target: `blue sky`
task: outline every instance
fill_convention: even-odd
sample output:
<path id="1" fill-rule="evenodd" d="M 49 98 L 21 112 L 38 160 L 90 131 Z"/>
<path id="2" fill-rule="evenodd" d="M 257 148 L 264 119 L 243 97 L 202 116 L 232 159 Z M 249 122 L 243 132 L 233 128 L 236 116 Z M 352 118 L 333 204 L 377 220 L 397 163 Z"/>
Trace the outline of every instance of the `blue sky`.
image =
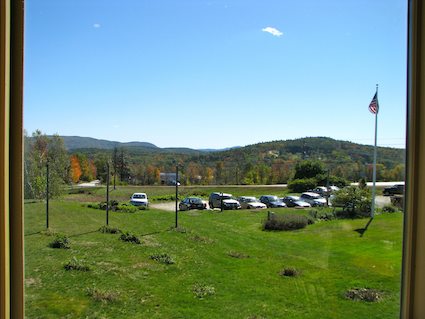
<path id="1" fill-rule="evenodd" d="M 406 95 L 407 0 L 300 0 L 296 1 L 282 0 L 119 0 L 27 0 L 26 5 L 24 112 L 24 128 L 30 133 L 38 129 L 47 134 L 74 135 L 125 142 L 134 141 L 147 141 L 162 147 L 220 148 L 276 140 L 313 136 L 324 136 L 366 144 L 374 144 L 374 117 L 367 109 L 379 82 L 378 145 L 404 148 L 405 139 Z"/>

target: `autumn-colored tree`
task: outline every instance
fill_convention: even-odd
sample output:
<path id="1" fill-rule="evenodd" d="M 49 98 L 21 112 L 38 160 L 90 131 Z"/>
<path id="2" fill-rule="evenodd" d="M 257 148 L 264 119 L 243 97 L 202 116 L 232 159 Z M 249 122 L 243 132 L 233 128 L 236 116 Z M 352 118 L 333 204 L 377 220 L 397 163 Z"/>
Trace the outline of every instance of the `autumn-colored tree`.
<path id="1" fill-rule="evenodd" d="M 89 167 L 91 175 L 91 180 L 95 179 L 97 175 L 97 169 L 95 164 L 93 160 L 91 158 L 89 161 Z"/>
<path id="2" fill-rule="evenodd" d="M 294 163 L 295 162 L 291 161 L 275 160 L 277 161 L 274 161 L 271 168 L 272 182 L 278 184 L 282 184 L 287 183 L 290 178 L 291 178 L 293 174 L 293 169 Z"/>
<path id="3" fill-rule="evenodd" d="M 145 183 L 149 185 L 151 185 L 156 184 L 160 182 L 160 170 L 159 168 L 152 165 L 147 165 L 145 173 L 146 175 Z"/>
<path id="4" fill-rule="evenodd" d="M 221 184 L 223 179 L 223 175 L 224 163 L 223 161 L 220 161 L 216 163 L 215 171 L 216 173 L 216 184 Z"/>
<path id="5" fill-rule="evenodd" d="M 203 178 L 203 180 L 204 184 L 208 184 L 208 185 L 212 183 L 214 178 L 214 172 L 212 168 L 210 167 L 206 167 L 204 171 Z"/>
<path id="6" fill-rule="evenodd" d="M 405 165 L 403 164 L 399 164 L 390 170 L 389 174 L 388 179 L 392 181 L 403 181 L 405 178 Z"/>
<path id="7" fill-rule="evenodd" d="M 187 167 L 185 171 L 185 174 L 190 184 L 199 184 L 199 183 L 201 179 L 200 174 L 201 168 L 199 164 L 192 162 L 190 162 Z"/>
<path id="8" fill-rule="evenodd" d="M 82 173 L 79 160 L 77 156 L 76 155 L 72 155 L 70 158 L 70 175 L 72 182 L 76 183 L 79 181 L 82 174 Z"/>

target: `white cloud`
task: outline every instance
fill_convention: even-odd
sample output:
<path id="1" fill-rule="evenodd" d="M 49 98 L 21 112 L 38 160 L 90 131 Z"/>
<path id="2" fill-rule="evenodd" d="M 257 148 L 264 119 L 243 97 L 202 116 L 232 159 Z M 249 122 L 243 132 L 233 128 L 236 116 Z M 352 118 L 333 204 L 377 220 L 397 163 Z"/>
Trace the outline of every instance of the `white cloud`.
<path id="1" fill-rule="evenodd" d="M 262 31 L 265 32 L 272 34 L 274 36 L 275 36 L 279 37 L 283 35 L 283 33 L 277 29 L 273 27 L 265 27 L 267 28 L 263 28 Z"/>
<path id="2" fill-rule="evenodd" d="M 96 28 L 100 28 L 102 26 L 98 23 L 96 23 L 92 25 L 94 26 L 92 27 Z"/>

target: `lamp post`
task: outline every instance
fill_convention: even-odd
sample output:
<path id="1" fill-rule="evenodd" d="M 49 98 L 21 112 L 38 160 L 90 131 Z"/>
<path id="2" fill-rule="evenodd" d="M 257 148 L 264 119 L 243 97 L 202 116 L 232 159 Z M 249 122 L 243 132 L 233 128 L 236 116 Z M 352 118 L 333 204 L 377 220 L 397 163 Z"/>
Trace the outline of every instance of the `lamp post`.
<path id="1" fill-rule="evenodd" d="M 176 164 L 176 172 L 175 189 L 175 228 L 178 228 L 178 183 L 179 185 L 178 178 L 179 180 L 178 173 L 179 173 L 178 168 L 178 164 Z"/>
<path id="2" fill-rule="evenodd" d="M 329 196 L 330 192 L 329 181 L 329 177 L 330 171 L 328 167 L 327 171 L 327 175 L 326 192 L 326 206 L 329 207 Z"/>
<path id="3" fill-rule="evenodd" d="M 109 168 L 109 163 L 107 163 L 107 168 L 106 185 L 106 224 L 108 227 L 109 223 L 109 178 L 110 172 L 109 173 L 110 166 Z"/>
<path id="4" fill-rule="evenodd" d="M 46 229 L 49 229 L 49 162 L 47 158 L 46 167 Z"/>

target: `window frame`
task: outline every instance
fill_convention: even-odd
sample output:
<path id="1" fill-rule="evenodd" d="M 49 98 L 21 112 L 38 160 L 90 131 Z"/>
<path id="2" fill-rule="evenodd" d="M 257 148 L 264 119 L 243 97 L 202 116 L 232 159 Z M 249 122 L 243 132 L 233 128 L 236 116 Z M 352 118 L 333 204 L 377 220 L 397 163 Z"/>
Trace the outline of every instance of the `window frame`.
<path id="1" fill-rule="evenodd" d="M 0 155 L 0 206 L 0 318 L 24 318 L 24 251 L 23 228 L 23 85 L 24 1 L 0 0 Z M 425 180 L 425 22 L 425 4 L 420 0 L 408 0 L 408 33 L 407 90 L 406 183 L 402 276 L 400 318 L 425 318 L 425 304 L 421 298 L 425 293 L 425 195 L 425 185 L 420 184 Z"/>

